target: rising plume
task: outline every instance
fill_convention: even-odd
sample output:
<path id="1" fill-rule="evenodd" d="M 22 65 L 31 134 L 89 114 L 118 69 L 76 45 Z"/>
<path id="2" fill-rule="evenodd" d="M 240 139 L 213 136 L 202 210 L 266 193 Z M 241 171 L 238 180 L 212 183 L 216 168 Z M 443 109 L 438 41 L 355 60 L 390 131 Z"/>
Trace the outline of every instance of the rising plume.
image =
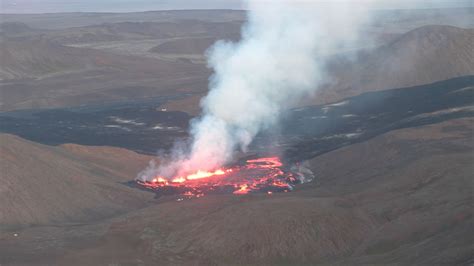
<path id="1" fill-rule="evenodd" d="M 369 1 L 365 1 L 363 5 L 350 1 L 335 1 L 323 4 L 319 1 L 301 1 L 281 0 L 271 1 L 249 0 L 247 4 L 247 20 L 242 29 L 241 41 L 236 42 L 218 41 L 207 52 L 208 64 L 214 71 L 209 83 L 209 93 L 201 102 L 202 114 L 191 122 L 189 143 L 179 143 L 159 166 L 152 165 L 139 174 L 138 179 L 146 180 L 158 175 L 166 177 L 203 170 L 215 169 L 232 160 L 235 151 L 246 151 L 249 145 L 258 133 L 275 125 L 282 109 L 313 93 L 317 87 L 328 80 L 324 72 L 327 55 L 352 47 L 359 39 L 359 30 L 368 20 L 370 8 Z"/>

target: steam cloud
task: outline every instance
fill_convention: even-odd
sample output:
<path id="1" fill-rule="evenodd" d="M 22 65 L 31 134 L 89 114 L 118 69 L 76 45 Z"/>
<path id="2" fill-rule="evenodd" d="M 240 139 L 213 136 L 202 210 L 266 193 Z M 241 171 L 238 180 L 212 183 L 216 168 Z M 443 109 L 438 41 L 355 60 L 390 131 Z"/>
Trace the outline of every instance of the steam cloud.
<path id="1" fill-rule="evenodd" d="M 325 80 L 324 68 L 328 54 L 349 48 L 357 41 L 361 27 L 367 21 L 369 9 L 369 1 L 365 1 L 362 7 L 349 1 L 334 1 L 323 5 L 318 1 L 275 0 L 271 1 L 247 0 L 248 22 L 243 26 L 241 39 L 238 43 L 219 41 L 208 51 L 208 65 L 214 69 L 214 75 L 210 78 L 209 93 L 201 102 L 202 116 L 192 121 L 190 133 L 192 137 L 189 145 L 177 144 L 169 157 L 158 166 L 152 164 L 137 176 L 143 180 L 149 180 L 157 175 L 168 177 L 203 170 L 211 170 L 217 168 L 230 161 L 237 150 L 246 151 L 248 146 L 259 132 L 272 126 L 277 123 L 280 111 L 313 92 Z"/>

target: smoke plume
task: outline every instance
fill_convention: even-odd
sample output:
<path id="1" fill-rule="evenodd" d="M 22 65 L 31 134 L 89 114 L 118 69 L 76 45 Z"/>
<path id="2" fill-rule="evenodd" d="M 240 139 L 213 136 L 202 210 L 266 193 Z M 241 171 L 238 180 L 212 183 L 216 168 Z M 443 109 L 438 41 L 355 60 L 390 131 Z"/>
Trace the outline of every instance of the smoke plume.
<path id="1" fill-rule="evenodd" d="M 248 146 L 259 132 L 277 124 L 280 111 L 314 92 L 319 85 L 327 81 L 324 72 L 325 63 L 328 54 L 348 49 L 357 41 L 361 27 L 367 20 L 369 8 L 367 0 L 363 6 L 347 1 L 338 1 L 322 4 L 318 1 L 275 0 L 271 1 L 247 0 L 248 18 L 242 29 L 241 40 L 236 43 L 225 41 L 219 41 L 207 51 L 208 64 L 214 71 L 209 83 L 209 94 L 201 101 L 202 113 L 200 117 L 192 121 L 190 133 L 191 137 L 190 143 L 176 145 L 170 156 L 157 167 L 153 165 L 138 175 L 145 180 L 157 175 L 168 177 L 201 170 L 211 170 L 219 167 L 231 160 L 235 151 L 246 151 Z"/>

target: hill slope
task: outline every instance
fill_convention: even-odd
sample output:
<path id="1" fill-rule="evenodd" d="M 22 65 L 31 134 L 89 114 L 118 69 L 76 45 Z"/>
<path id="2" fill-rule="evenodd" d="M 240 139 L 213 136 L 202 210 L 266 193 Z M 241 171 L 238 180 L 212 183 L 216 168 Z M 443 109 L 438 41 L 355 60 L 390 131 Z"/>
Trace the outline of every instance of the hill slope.
<path id="1" fill-rule="evenodd" d="M 389 43 L 374 50 L 359 54 L 355 61 L 349 61 L 345 59 L 335 59 L 329 66 L 329 72 L 334 78 L 333 84 L 320 90 L 317 94 L 316 100 L 318 103 L 335 101 L 369 91 L 380 90 L 420 85 L 461 76 L 474 74 L 474 29 L 465 29 L 448 26 L 424 26 L 411 31 Z"/>
<path id="2" fill-rule="evenodd" d="M 119 182 L 129 181 L 147 164 L 149 157 L 137 154 L 123 149 L 103 147 L 85 147 L 77 145 L 66 145 L 58 147 L 47 146 L 27 141 L 12 135 L 2 134 L 0 138 L 0 163 L 2 182 L 0 197 L 0 225 L 5 226 L 16 226 L 34 224 L 89 221 L 109 216 L 146 205 L 146 199 L 151 196 L 121 184 Z"/>
<path id="3" fill-rule="evenodd" d="M 62 46 L 53 42 L 43 41 L 36 42 L 32 41 L 5 41 L 0 44 L 0 59 L 2 63 L 0 66 L 0 80 L 5 80 L 29 78 L 45 78 L 54 75 L 56 76 L 73 72 L 84 72 L 96 70 L 100 70 L 108 72 L 116 71 L 123 72 L 137 72 L 151 75 L 152 74 L 162 77 L 176 76 L 177 70 L 181 70 L 185 74 L 192 74 L 187 71 L 194 71 L 198 68 L 190 64 L 164 62 L 159 60 L 134 57 L 114 54 L 107 52 L 91 49 Z"/>
<path id="4" fill-rule="evenodd" d="M 0 79 L 4 80 L 35 77 L 39 77 L 45 75 L 82 69 L 86 67 L 90 62 L 84 53 L 82 57 L 75 51 L 81 51 L 62 46 L 43 43 L 15 42 L 5 41 L 0 44 L 0 59 L 2 63 L 0 66 Z"/>
<path id="5" fill-rule="evenodd" d="M 13 41 L 5 41 L 0 44 L 0 80 L 4 83 L 0 87 L 0 109 L 5 110 L 78 105 L 86 103 L 108 102 L 121 100 L 177 94 L 183 92 L 205 90 L 209 71 L 202 66 L 184 62 L 172 62 L 156 59 L 114 54 L 109 52 L 85 48 L 67 47 L 49 42 Z"/>
<path id="6" fill-rule="evenodd" d="M 181 39 L 169 41 L 154 47 L 149 51 L 155 53 L 174 54 L 196 54 L 203 55 L 208 48 L 218 40 L 217 38 L 207 37 L 209 38 L 203 38 Z"/>

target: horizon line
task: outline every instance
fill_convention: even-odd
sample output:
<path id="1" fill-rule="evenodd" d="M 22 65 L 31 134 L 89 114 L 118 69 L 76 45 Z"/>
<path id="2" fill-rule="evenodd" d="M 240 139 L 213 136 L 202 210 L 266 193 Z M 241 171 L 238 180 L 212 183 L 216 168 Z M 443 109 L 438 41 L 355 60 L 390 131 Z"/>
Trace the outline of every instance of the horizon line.
<path id="1" fill-rule="evenodd" d="M 78 14 L 85 13 L 100 14 L 122 14 L 156 12 L 178 12 L 201 11 L 224 11 L 245 12 L 249 11 L 245 9 L 223 8 L 218 8 L 212 9 L 204 8 L 202 9 L 198 8 L 196 9 L 159 9 L 153 10 L 131 11 L 62 11 L 54 12 L 56 11 L 48 12 L 26 12 L 22 13 L 14 12 L 5 12 L 7 13 L 0 12 L 0 15 L 37 15 L 60 14 Z M 427 7 L 397 8 L 389 8 L 391 7 L 383 8 L 374 8 L 374 10 L 426 10 L 449 9 L 474 9 L 473 6 L 457 6 L 453 7 Z"/>

